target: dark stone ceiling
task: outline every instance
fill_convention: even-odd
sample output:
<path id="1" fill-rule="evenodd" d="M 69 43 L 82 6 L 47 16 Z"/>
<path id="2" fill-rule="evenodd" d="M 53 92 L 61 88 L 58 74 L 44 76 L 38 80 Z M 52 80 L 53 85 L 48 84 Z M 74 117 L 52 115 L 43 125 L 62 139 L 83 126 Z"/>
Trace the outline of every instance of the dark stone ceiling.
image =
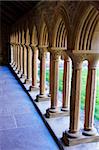
<path id="1" fill-rule="evenodd" d="M 9 1 L 5 0 L 7 1 L 3 0 L 0 0 L 0 24 L 4 23 L 2 24 L 10 25 L 14 23 L 21 17 L 30 10 L 39 2 L 38 0 L 36 1 L 33 0 L 33 1 L 15 0 L 11 1 L 7 0 Z M 99 11 L 99 1 L 92 1 L 90 0 L 90 1 Z"/>
<path id="2" fill-rule="evenodd" d="M 11 1 L 0 1 L 0 22 L 5 24 L 10 25 L 14 23 L 21 17 L 35 6 L 39 1 L 22 1 L 15 0 Z"/>

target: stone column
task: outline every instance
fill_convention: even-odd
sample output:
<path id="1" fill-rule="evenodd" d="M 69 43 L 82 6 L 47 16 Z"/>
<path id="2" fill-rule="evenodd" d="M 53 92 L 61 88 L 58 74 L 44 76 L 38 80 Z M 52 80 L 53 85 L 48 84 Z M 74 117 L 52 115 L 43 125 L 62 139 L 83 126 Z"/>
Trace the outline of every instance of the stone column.
<path id="1" fill-rule="evenodd" d="M 20 54 L 20 64 L 21 74 L 23 74 L 23 47 L 24 46 L 20 45 L 21 49 Z"/>
<path id="2" fill-rule="evenodd" d="M 20 48 L 18 43 L 18 69 L 20 72 Z"/>
<path id="3" fill-rule="evenodd" d="M 80 114 L 80 101 L 81 85 L 81 78 L 82 64 L 82 60 L 81 62 L 77 56 L 73 61 L 73 65 L 72 63 L 73 68 L 72 75 L 71 90 L 70 105 L 70 124 L 69 131 L 64 133 L 63 134 L 63 139 L 65 139 L 65 135 L 67 137 L 75 138 L 79 136 L 80 134 L 79 135 L 79 130 Z"/>
<path id="4" fill-rule="evenodd" d="M 14 45 L 14 52 L 15 64 L 13 69 L 16 70 L 17 68 L 17 47 L 15 43 Z"/>
<path id="5" fill-rule="evenodd" d="M 27 76 L 27 49 L 25 45 L 24 46 L 24 77 L 26 80 Z"/>
<path id="6" fill-rule="evenodd" d="M 58 99 L 58 84 L 59 70 L 59 53 L 58 52 L 54 53 L 56 52 L 52 53 L 53 60 L 52 64 L 53 62 L 52 75 L 52 83 L 51 87 L 52 85 L 51 92 L 51 106 L 47 111 L 47 115 L 51 113 L 55 113 L 59 110 L 57 109 Z"/>
<path id="7" fill-rule="evenodd" d="M 14 54 L 13 45 L 11 45 L 12 53 L 12 66 L 14 63 Z"/>
<path id="8" fill-rule="evenodd" d="M 95 59 L 89 62 L 88 67 L 87 83 L 86 87 L 86 91 L 85 106 L 85 114 L 84 129 L 83 134 L 86 135 L 95 135 L 97 133 L 95 128 L 94 127 L 94 110 L 95 106 L 96 94 L 96 72 L 97 58 L 95 58 Z"/>
<path id="9" fill-rule="evenodd" d="M 22 72 L 23 74 L 22 67 L 22 62 L 21 64 L 22 60 L 22 47 L 20 43 L 20 75 L 22 78 Z"/>
<path id="10" fill-rule="evenodd" d="M 40 48 L 40 94 L 38 95 L 37 96 L 36 100 L 39 101 L 44 101 L 50 99 L 45 95 L 45 91 L 46 77 L 46 56 L 47 48 L 43 47 L 45 48 Z"/>
<path id="11" fill-rule="evenodd" d="M 32 59 L 31 61 L 32 56 L 31 51 L 31 47 L 29 45 L 26 47 L 27 51 L 27 78 L 25 82 L 26 83 L 30 83 L 31 81 L 31 71 Z"/>
<path id="12" fill-rule="evenodd" d="M 25 47 L 22 43 L 22 62 L 21 60 L 23 73 L 22 76 L 22 78 L 26 78 L 25 75 L 25 67 L 24 69 L 25 63 L 25 51 L 24 53 L 25 49 Z"/>
<path id="13" fill-rule="evenodd" d="M 70 95 L 70 59 L 64 52 L 64 57 L 63 55 L 64 59 L 63 57 L 64 61 L 64 68 L 63 72 L 64 70 L 63 75 L 63 87 L 62 102 L 62 109 L 60 110 L 65 111 L 69 111 L 69 107 Z"/>
<path id="14" fill-rule="evenodd" d="M 16 66 L 15 65 L 15 52 L 14 45 L 12 43 L 13 51 L 13 63 L 12 67 Z"/>
<path id="15" fill-rule="evenodd" d="M 32 50 L 32 86 L 30 86 L 30 90 L 32 90 L 30 91 L 38 89 L 37 84 L 38 68 L 38 51 L 37 47 L 34 47 L 33 45 Z"/>
<path id="16" fill-rule="evenodd" d="M 52 71 L 53 63 L 52 58 L 52 54 L 50 52 L 50 66 L 49 75 L 50 73 L 49 78 L 50 78 L 49 81 L 49 92 L 48 96 L 51 97 L 51 93 L 52 85 Z"/>
<path id="17" fill-rule="evenodd" d="M 20 47 L 18 43 L 17 48 L 17 67 L 18 65 L 17 69 L 17 73 L 21 72 L 20 71 Z"/>
<path id="18" fill-rule="evenodd" d="M 17 74 L 18 70 L 18 47 L 16 43 L 15 45 L 16 57 L 15 55 L 16 59 L 16 69 L 15 71 Z"/>
<path id="19" fill-rule="evenodd" d="M 11 53 L 10 60 L 11 58 L 10 62 L 10 65 L 13 66 L 13 51 L 11 43 L 10 45 L 10 55 Z"/>
<path id="20" fill-rule="evenodd" d="M 21 57 L 21 52 L 22 48 L 21 50 L 21 44 L 18 45 L 19 50 L 18 54 L 19 52 L 18 57 L 19 57 L 18 62 L 18 71 L 19 69 L 18 73 L 18 77 L 21 78 L 22 77 L 22 73 L 23 73 L 21 69 L 22 69 L 21 62 L 22 57 L 21 59 L 22 55 Z"/>

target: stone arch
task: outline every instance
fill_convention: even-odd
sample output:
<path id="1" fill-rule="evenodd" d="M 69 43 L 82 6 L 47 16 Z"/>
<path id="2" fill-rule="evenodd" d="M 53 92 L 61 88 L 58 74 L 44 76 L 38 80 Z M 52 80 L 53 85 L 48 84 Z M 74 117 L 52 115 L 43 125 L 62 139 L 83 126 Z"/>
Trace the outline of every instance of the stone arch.
<path id="1" fill-rule="evenodd" d="M 29 27 L 26 28 L 26 29 L 25 42 L 28 46 L 30 43 L 30 34 Z"/>
<path id="2" fill-rule="evenodd" d="M 31 37 L 31 42 L 33 46 L 37 46 L 38 44 L 38 35 L 36 25 L 34 25 L 32 30 Z"/>
<path id="3" fill-rule="evenodd" d="M 44 46 L 48 47 L 49 43 L 49 39 L 48 28 L 44 20 L 41 26 L 41 28 L 39 40 L 39 44 L 40 46 Z"/>
<path id="4" fill-rule="evenodd" d="M 94 31 L 91 38 L 91 44 L 90 47 L 92 50 L 99 50 L 99 21 L 96 21 Z M 98 17 L 99 18 L 99 17 Z M 98 20 L 99 20 L 99 19 Z"/>
<path id="5" fill-rule="evenodd" d="M 75 48 L 73 49 L 78 50 L 89 50 L 91 49 L 90 45 L 91 47 L 91 41 L 92 35 L 98 19 L 99 19 L 98 10 L 92 6 L 90 5 L 86 10 L 79 24 L 78 28 L 76 32 L 78 33 L 77 36 L 76 40 L 75 41 Z"/>
<path id="6" fill-rule="evenodd" d="M 25 33 L 23 28 L 22 30 L 22 44 L 26 43 L 25 42 Z"/>
<path id="7" fill-rule="evenodd" d="M 53 19 L 52 28 L 54 27 L 54 29 L 52 33 L 52 40 L 51 44 L 52 42 L 52 47 L 63 47 L 67 48 L 67 36 L 70 31 L 69 21 L 66 10 L 65 9 L 63 6 L 58 6 L 57 10 L 54 15 Z"/>
<path id="8" fill-rule="evenodd" d="M 18 33 L 18 42 L 20 45 L 21 41 L 21 32 L 19 28 Z"/>
<path id="9" fill-rule="evenodd" d="M 65 24 L 62 18 L 60 17 L 57 22 L 55 27 L 54 32 L 52 38 L 53 36 L 52 45 L 54 47 L 67 47 L 67 31 L 65 27 Z"/>
<path id="10" fill-rule="evenodd" d="M 17 45 L 18 41 L 18 31 L 16 31 L 15 34 L 15 42 Z"/>

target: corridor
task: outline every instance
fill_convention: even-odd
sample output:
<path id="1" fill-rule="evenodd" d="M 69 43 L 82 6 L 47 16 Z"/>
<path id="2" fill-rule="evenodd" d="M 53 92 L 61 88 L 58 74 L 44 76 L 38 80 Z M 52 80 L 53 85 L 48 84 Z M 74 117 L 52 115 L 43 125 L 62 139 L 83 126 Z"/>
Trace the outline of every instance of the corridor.
<path id="1" fill-rule="evenodd" d="M 7 67 L 0 67 L 0 150 L 57 150 L 59 149 L 48 131 L 39 115 L 34 107 L 32 103 L 17 81 L 11 73 Z"/>

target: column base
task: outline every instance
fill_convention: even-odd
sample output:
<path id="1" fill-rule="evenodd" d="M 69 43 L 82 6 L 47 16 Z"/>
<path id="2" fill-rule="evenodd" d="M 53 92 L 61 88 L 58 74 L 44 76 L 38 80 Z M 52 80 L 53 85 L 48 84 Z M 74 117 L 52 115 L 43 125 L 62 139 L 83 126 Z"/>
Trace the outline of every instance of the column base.
<path id="1" fill-rule="evenodd" d="M 25 84 L 30 84 L 31 82 L 31 80 L 30 79 L 26 79 L 24 83 Z"/>
<path id="2" fill-rule="evenodd" d="M 15 62 L 14 62 L 10 65 L 14 67 L 15 66 Z"/>
<path id="3" fill-rule="evenodd" d="M 14 72 L 17 68 L 17 66 L 15 64 L 13 67 Z"/>
<path id="4" fill-rule="evenodd" d="M 82 133 L 83 135 L 88 136 L 95 136 L 97 134 L 97 130 L 94 128 L 90 130 L 83 130 Z"/>
<path id="5" fill-rule="evenodd" d="M 12 67 L 13 63 L 13 62 L 11 62 L 10 64 Z"/>
<path id="6" fill-rule="evenodd" d="M 22 76 L 19 78 L 22 78 L 26 80 L 26 77 L 23 73 Z"/>
<path id="7" fill-rule="evenodd" d="M 17 74 L 20 79 L 22 76 L 22 72 L 21 71 Z"/>
<path id="8" fill-rule="evenodd" d="M 29 90 L 31 91 L 35 91 L 39 90 L 39 87 L 35 86 L 30 86 Z"/>
<path id="9" fill-rule="evenodd" d="M 51 94 L 49 92 L 48 97 L 51 97 Z"/>
<path id="10" fill-rule="evenodd" d="M 65 116 L 69 116 L 69 111 L 61 111 L 61 109 L 59 108 L 50 108 L 46 110 L 46 114 L 44 115 L 48 118 L 51 118 Z"/>
<path id="11" fill-rule="evenodd" d="M 19 79 L 20 77 L 20 80 L 23 76 L 24 79 L 23 71 L 20 71 Z"/>
<path id="12" fill-rule="evenodd" d="M 38 81 L 37 79 L 37 83 L 40 83 L 39 79 Z"/>
<path id="13" fill-rule="evenodd" d="M 94 136 L 87 136 L 83 135 L 80 133 L 74 133 L 74 136 L 73 133 L 70 133 L 65 131 L 63 134 L 62 141 L 63 141 L 65 145 L 70 146 L 84 143 L 96 142 L 99 141 L 99 134 L 98 134 Z"/>
<path id="14" fill-rule="evenodd" d="M 14 67 L 14 63 L 12 63 L 10 64 L 12 68 Z"/>
<path id="15" fill-rule="evenodd" d="M 51 99 L 49 97 L 45 95 L 40 95 L 40 94 L 36 96 L 36 102 L 47 101 Z"/>
<path id="16" fill-rule="evenodd" d="M 16 68 L 15 73 L 18 74 L 19 72 L 18 68 L 17 70 Z"/>
<path id="17" fill-rule="evenodd" d="M 67 107 L 63 107 L 62 106 L 61 111 L 69 112 L 69 109 Z"/>

